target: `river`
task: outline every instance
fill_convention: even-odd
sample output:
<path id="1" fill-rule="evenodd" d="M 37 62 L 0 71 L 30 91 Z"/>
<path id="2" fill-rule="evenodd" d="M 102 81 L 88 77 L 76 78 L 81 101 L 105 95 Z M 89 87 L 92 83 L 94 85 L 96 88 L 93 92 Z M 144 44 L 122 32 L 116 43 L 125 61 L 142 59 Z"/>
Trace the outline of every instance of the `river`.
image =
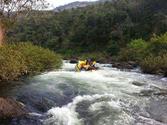
<path id="1" fill-rule="evenodd" d="M 109 64 L 99 64 L 100 70 L 96 71 L 88 72 L 75 72 L 74 69 L 75 65 L 67 62 L 69 61 L 64 61 L 64 64 L 61 70 L 48 72 L 25 80 L 21 82 L 15 82 L 14 84 L 4 85 L 1 88 L 0 96 L 9 96 L 14 98 L 24 103 L 29 111 L 31 112 L 28 116 L 24 116 L 20 118 L 16 118 L 14 119 L 1 121 L 0 125 L 167 125 L 167 78 L 163 78 L 160 76 L 142 74 L 138 69 L 133 70 L 129 71 L 122 71 L 118 69 L 114 68 Z"/>

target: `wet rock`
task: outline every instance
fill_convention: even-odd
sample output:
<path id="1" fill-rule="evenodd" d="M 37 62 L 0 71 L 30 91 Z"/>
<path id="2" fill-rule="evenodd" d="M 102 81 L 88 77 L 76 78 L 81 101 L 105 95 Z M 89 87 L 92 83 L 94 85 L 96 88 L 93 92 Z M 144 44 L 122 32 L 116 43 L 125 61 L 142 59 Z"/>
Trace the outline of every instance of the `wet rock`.
<path id="1" fill-rule="evenodd" d="M 162 88 L 157 86 L 150 86 L 150 88 L 154 90 L 154 91 L 153 95 L 160 96 L 166 96 L 167 94 L 167 88 L 165 87 Z"/>
<path id="2" fill-rule="evenodd" d="M 107 64 L 111 64 L 113 61 L 112 57 L 106 57 L 108 58 L 100 59 L 96 60 L 97 63 Z"/>
<path id="3" fill-rule="evenodd" d="M 167 72 L 165 72 L 164 76 L 167 77 Z"/>
<path id="4" fill-rule="evenodd" d="M 144 83 L 142 83 L 137 81 L 133 81 L 132 84 L 136 86 L 142 86 L 146 84 Z"/>
<path id="5" fill-rule="evenodd" d="M 120 68 L 121 66 L 121 64 L 119 63 L 112 63 L 112 67 L 116 68 Z"/>
<path id="6" fill-rule="evenodd" d="M 0 98 L 0 118 L 10 118 L 22 116 L 27 114 L 28 112 L 25 108 L 25 106 L 21 103 L 16 101 L 16 100 L 9 98 Z"/>
<path id="7" fill-rule="evenodd" d="M 71 64 L 75 64 L 79 62 L 78 61 L 77 59 L 71 59 L 70 62 Z"/>
<path id="8" fill-rule="evenodd" d="M 135 62 L 131 61 L 127 62 L 112 62 L 112 67 L 120 69 L 133 69 L 137 67 L 137 64 Z"/>
<path id="9" fill-rule="evenodd" d="M 24 93 L 24 95 L 20 95 L 22 96 L 18 97 L 18 100 L 20 100 L 25 104 L 26 104 L 28 110 L 32 112 L 43 113 L 47 111 L 51 108 L 54 107 L 56 102 L 55 101 L 56 99 L 59 100 L 59 98 L 55 98 L 55 96 L 54 95 L 50 93 L 46 93 L 46 96 L 42 95 L 41 93 L 39 94 L 32 92 L 30 93 L 33 95 L 27 94 L 29 93 Z"/>
<path id="10" fill-rule="evenodd" d="M 12 119 L 11 123 L 9 124 L 12 125 L 43 125 L 41 119 L 43 119 L 43 117 L 39 115 L 35 115 L 37 116 L 30 114 L 32 115 L 28 115 L 16 118 Z"/>
<path id="11" fill-rule="evenodd" d="M 130 61 L 127 63 L 135 68 L 138 66 L 136 62 L 132 61 Z"/>
<path id="12" fill-rule="evenodd" d="M 167 91 L 161 91 L 159 92 L 155 92 L 154 95 L 163 96 L 167 95 Z"/>
<path id="13" fill-rule="evenodd" d="M 161 122 L 154 119 L 141 116 L 139 116 L 138 119 L 137 123 L 134 124 L 137 125 L 166 125 L 166 124 Z"/>
<path id="14" fill-rule="evenodd" d="M 151 90 L 141 90 L 139 95 L 142 96 L 150 96 L 156 91 L 149 89 Z"/>

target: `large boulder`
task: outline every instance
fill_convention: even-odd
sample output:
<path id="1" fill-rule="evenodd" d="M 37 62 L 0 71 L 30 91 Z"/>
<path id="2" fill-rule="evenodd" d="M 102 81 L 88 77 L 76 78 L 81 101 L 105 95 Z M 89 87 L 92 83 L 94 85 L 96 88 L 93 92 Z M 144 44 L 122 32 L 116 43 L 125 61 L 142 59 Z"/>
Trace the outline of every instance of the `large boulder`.
<path id="1" fill-rule="evenodd" d="M 13 99 L 9 98 L 1 98 L 0 96 L 0 118 L 10 118 L 22 116 L 27 114 L 28 112 L 25 108 L 25 106 L 21 103 Z"/>

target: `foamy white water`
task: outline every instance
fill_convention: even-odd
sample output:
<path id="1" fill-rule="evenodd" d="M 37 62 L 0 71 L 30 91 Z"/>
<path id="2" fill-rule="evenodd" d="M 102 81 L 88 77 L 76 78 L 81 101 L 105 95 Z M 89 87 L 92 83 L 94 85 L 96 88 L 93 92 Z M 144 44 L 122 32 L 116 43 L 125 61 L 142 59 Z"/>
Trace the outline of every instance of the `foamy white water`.
<path id="1" fill-rule="evenodd" d="M 100 70 L 96 71 L 84 72 L 75 72 L 74 70 L 75 64 L 64 63 L 62 70 L 50 72 L 36 77 L 36 78 L 43 82 L 43 86 L 46 82 L 50 84 L 45 85 L 49 90 L 55 92 L 59 93 L 63 97 L 72 98 L 72 100 L 66 104 L 61 106 L 56 106 L 47 111 L 48 116 L 43 122 L 44 125 L 132 125 L 143 125 L 157 125 L 155 124 L 163 125 L 164 123 L 152 118 L 150 113 L 146 110 L 151 102 L 152 94 L 153 94 L 164 88 L 165 81 L 160 79 L 158 76 L 146 75 L 140 73 L 134 72 L 127 72 L 121 71 L 117 69 L 111 68 L 111 65 L 105 65 L 99 64 Z M 137 85 L 133 84 L 134 80 L 136 82 L 142 83 L 141 85 Z M 37 85 L 42 85 L 40 81 Z"/>

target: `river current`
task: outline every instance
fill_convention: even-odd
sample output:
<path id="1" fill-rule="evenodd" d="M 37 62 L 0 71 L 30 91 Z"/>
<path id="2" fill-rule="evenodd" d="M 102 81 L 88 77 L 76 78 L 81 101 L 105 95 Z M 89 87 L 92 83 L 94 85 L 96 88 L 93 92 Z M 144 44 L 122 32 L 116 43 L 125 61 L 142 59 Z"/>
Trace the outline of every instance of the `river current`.
<path id="1" fill-rule="evenodd" d="M 66 61 L 65 60 L 62 69 L 41 74 L 32 78 L 29 78 L 21 82 L 17 82 L 7 87 L 3 86 L 1 92 L 1 96 L 9 96 L 14 98 L 19 101 L 23 102 L 31 113 L 27 116 L 25 116 L 1 122 L 0 125 L 167 125 L 167 78 L 163 78 L 159 76 L 144 74 L 140 73 L 139 69 L 135 69 L 130 71 L 122 71 L 118 69 L 114 68 L 109 64 L 98 64 L 100 69 L 96 71 L 84 72 L 75 72 L 74 70 L 75 64 L 71 64 Z"/>

